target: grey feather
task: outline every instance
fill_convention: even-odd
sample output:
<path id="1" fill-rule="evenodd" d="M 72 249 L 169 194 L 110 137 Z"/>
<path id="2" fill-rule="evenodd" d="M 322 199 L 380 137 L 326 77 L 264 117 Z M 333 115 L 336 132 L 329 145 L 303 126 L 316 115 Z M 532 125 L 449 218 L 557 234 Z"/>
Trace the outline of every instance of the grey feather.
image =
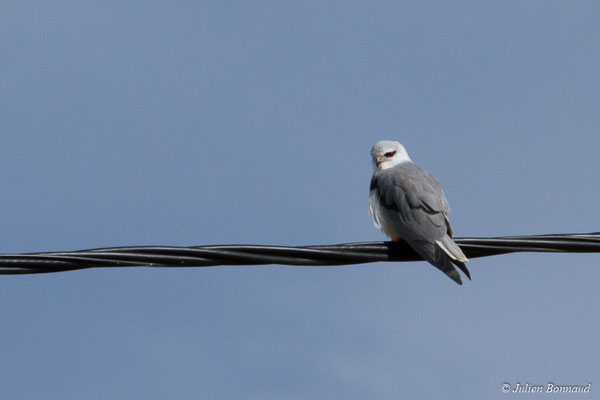
<path id="1" fill-rule="evenodd" d="M 369 199 L 369 209 L 375 224 L 391 237 L 398 236 L 407 242 L 419 255 L 446 274 L 457 283 L 462 284 L 459 274 L 454 267 L 453 263 L 457 265 L 470 279 L 470 275 L 464 263 L 467 259 L 461 249 L 452 239 L 452 231 L 447 218 L 450 208 L 440 185 L 435 178 L 412 162 L 404 162 L 393 167 L 377 171 L 373 174 Z"/>

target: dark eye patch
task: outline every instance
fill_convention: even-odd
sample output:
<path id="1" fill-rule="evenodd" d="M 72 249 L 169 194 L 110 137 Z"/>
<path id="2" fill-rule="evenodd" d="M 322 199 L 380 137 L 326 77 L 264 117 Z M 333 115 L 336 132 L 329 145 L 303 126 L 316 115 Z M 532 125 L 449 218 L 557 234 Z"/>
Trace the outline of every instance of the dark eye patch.
<path id="1" fill-rule="evenodd" d="M 391 151 L 393 152 L 388 152 L 383 155 L 387 158 L 390 158 L 394 156 L 396 153 L 396 151 Z"/>

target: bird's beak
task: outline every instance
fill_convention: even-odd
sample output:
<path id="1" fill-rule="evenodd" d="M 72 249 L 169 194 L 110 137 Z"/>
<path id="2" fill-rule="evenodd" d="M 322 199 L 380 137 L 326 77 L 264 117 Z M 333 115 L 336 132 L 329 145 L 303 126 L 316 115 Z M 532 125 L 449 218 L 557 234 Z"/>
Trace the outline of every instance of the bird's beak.
<path id="1" fill-rule="evenodd" d="M 382 157 L 377 157 L 373 160 L 375 160 L 375 163 L 377 167 L 383 162 L 386 160 Z"/>

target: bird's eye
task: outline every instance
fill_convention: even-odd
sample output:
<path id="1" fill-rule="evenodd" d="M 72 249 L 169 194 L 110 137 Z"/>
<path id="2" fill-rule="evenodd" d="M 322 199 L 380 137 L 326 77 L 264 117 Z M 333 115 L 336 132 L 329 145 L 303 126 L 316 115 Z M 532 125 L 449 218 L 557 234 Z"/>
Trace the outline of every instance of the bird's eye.
<path id="1" fill-rule="evenodd" d="M 396 153 L 396 151 L 391 151 L 393 152 L 388 152 L 383 155 L 387 158 L 390 158 L 394 156 Z"/>

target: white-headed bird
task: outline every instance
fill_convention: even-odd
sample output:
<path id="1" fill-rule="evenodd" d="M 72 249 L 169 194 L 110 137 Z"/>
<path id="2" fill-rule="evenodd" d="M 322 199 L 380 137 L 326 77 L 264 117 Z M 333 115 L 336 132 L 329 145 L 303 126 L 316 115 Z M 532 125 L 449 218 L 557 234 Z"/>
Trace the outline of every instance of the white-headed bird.
<path id="1" fill-rule="evenodd" d="M 460 275 L 453 265 L 458 266 L 470 280 L 470 274 L 465 264 L 468 260 L 460 248 L 452 239 L 453 235 L 447 216 L 451 211 L 440 184 L 432 175 L 415 164 L 409 157 L 405 149 L 400 143 L 393 141 L 380 141 L 371 149 L 374 171 L 370 184 L 369 211 L 375 225 L 394 241 L 404 240 L 424 259 L 442 271 L 458 284 L 462 284 Z"/>

